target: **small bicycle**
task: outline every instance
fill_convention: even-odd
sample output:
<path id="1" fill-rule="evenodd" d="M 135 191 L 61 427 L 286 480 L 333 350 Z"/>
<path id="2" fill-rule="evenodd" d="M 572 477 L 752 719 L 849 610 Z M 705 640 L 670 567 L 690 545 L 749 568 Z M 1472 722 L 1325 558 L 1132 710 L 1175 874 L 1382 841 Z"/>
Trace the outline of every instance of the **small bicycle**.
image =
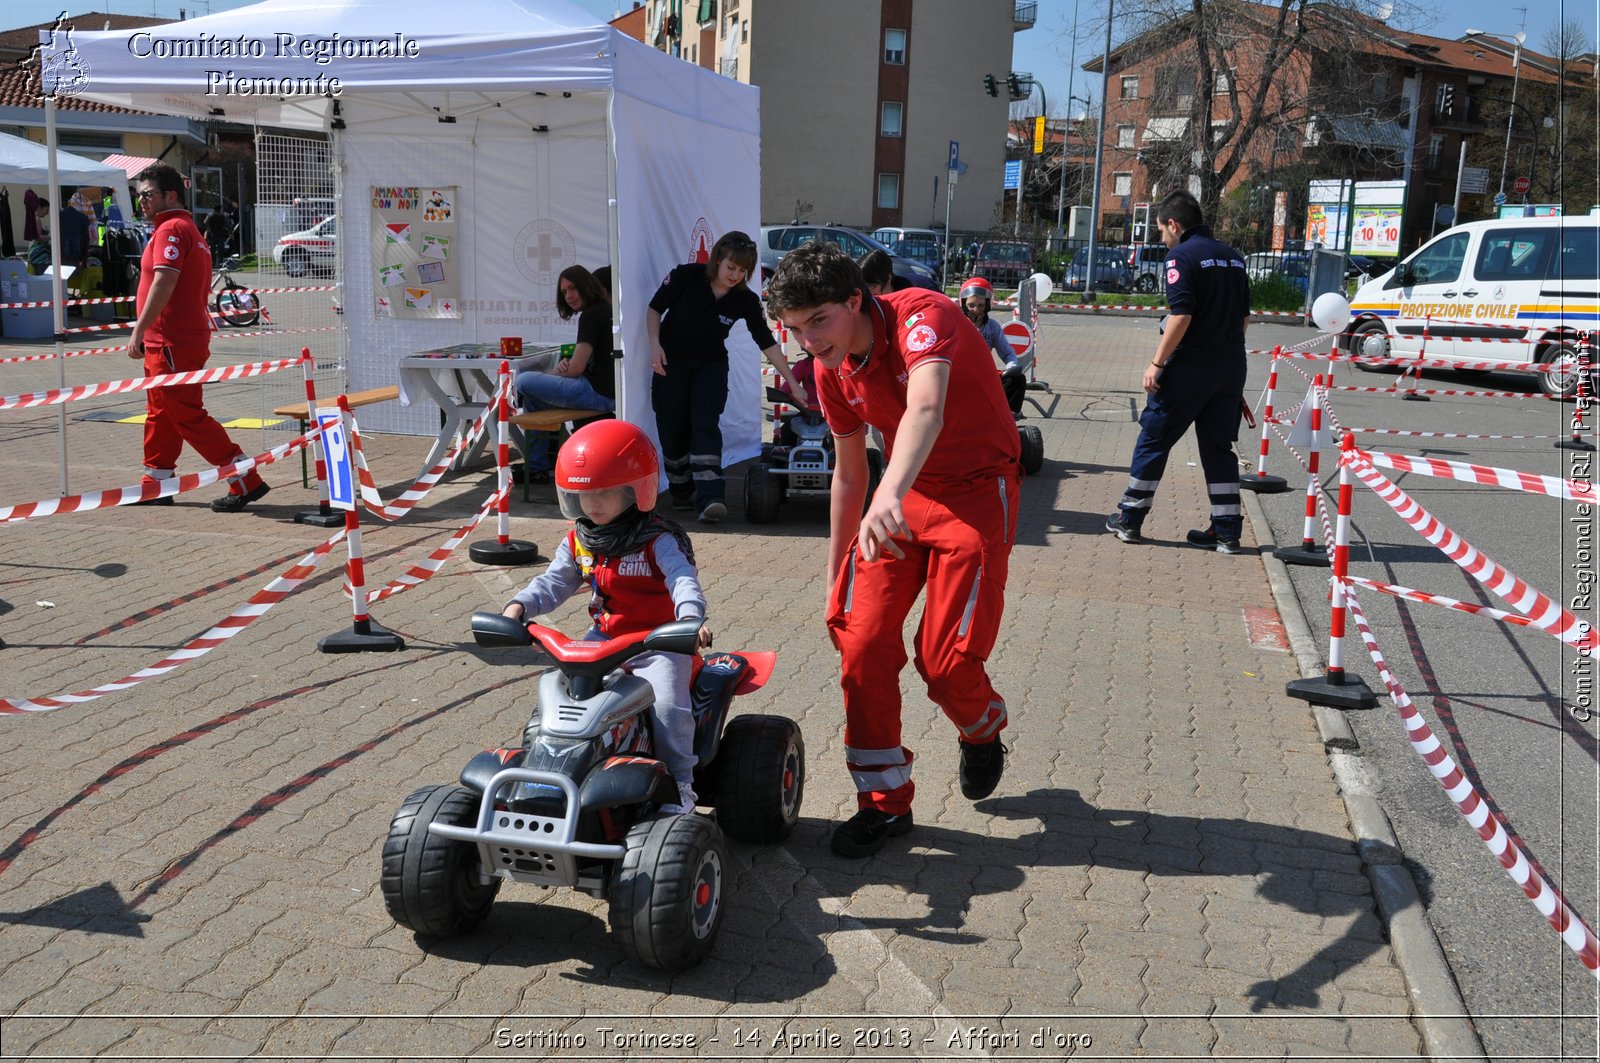
<path id="1" fill-rule="evenodd" d="M 248 327 L 256 324 L 261 319 L 261 307 L 259 299 L 255 292 L 236 282 L 229 271 L 240 268 L 240 259 L 236 256 L 230 256 L 214 268 L 210 288 L 211 295 L 210 306 L 224 327 Z"/>

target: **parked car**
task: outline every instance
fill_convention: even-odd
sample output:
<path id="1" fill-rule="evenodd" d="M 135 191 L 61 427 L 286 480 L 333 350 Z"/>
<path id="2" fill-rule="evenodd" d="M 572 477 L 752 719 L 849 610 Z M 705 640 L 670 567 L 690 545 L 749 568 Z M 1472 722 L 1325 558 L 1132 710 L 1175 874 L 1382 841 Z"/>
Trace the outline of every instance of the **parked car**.
<path id="1" fill-rule="evenodd" d="M 1260 252 L 1245 257 L 1247 276 L 1254 283 L 1275 275 L 1281 278 L 1296 289 L 1303 291 L 1307 288 L 1310 262 L 1310 254 L 1301 252 Z"/>
<path id="2" fill-rule="evenodd" d="M 1114 247 L 1096 247 L 1096 262 L 1092 287 L 1098 291 L 1126 292 L 1132 289 L 1135 282 L 1126 259 L 1126 252 Z M 1066 290 L 1083 292 L 1088 274 L 1088 248 L 1080 248 L 1074 255 L 1067 269 L 1064 285 Z"/>
<path id="3" fill-rule="evenodd" d="M 944 243 L 942 234 L 932 229 L 918 228 L 887 227 L 874 230 L 872 237 L 887 247 L 894 256 L 910 259 L 921 263 L 937 275 L 940 270 Z"/>
<path id="4" fill-rule="evenodd" d="M 337 217 L 329 217 L 307 230 L 287 234 L 279 239 L 273 249 L 273 259 L 292 277 L 302 277 L 314 268 L 333 270 L 337 254 Z"/>
<path id="5" fill-rule="evenodd" d="M 837 244 L 853 258 L 858 259 L 872 250 L 881 250 L 892 256 L 894 274 L 916 287 L 939 290 L 937 275 L 922 263 L 898 255 L 878 241 L 856 230 L 840 226 L 803 225 L 770 225 L 761 227 L 758 243 L 758 253 L 764 282 L 784 256 L 791 250 L 815 239 Z"/>
<path id="6" fill-rule="evenodd" d="M 1127 263 L 1133 278 L 1133 288 L 1139 292 L 1149 294 L 1160 290 L 1164 287 L 1165 275 L 1165 263 L 1170 251 L 1163 243 L 1132 245 L 1128 250 Z"/>
<path id="7" fill-rule="evenodd" d="M 1034 273 L 1032 245 L 1021 241 L 989 240 L 980 243 L 972 262 L 967 268 L 969 275 L 986 278 L 996 287 L 1019 288 L 1023 280 Z"/>

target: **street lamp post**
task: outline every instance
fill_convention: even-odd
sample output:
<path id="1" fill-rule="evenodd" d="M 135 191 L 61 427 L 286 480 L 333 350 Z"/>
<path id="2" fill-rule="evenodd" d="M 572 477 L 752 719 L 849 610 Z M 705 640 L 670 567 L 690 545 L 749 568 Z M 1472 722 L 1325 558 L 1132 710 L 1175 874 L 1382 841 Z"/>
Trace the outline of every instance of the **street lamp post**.
<path id="1" fill-rule="evenodd" d="M 1502 164 L 1502 171 L 1499 188 L 1499 195 L 1504 195 L 1518 88 L 1520 79 L 1520 54 L 1526 38 L 1526 32 L 1519 32 L 1513 35 L 1503 34 L 1491 34 L 1495 36 L 1506 36 L 1515 41 L 1513 61 L 1514 74 L 1511 106 L 1508 110 L 1508 114 Z M 1492 35 L 1487 31 L 1476 29 L 1468 29 L 1464 36 L 1469 37 L 1483 35 Z"/>
<path id="2" fill-rule="evenodd" d="M 1091 217 L 1087 250 L 1084 289 L 1080 300 L 1085 303 L 1093 303 L 1095 299 L 1094 287 L 1096 274 L 1098 241 L 1097 236 L 1100 219 L 1102 171 L 1110 79 L 1110 60 L 1114 7 L 1114 0 L 1107 0 L 1105 43 L 1102 59 L 1102 86 L 1096 144 L 1091 202 Z"/>

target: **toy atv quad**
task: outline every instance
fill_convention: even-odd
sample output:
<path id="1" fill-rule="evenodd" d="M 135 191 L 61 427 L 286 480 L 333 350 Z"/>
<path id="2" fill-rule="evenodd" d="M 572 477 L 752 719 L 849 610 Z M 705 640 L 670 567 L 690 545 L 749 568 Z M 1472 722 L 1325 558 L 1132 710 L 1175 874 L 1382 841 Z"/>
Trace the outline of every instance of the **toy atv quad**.
<path id="1" fill-rule="evenodd" d="M 777 519 L 780 504 L 787 497 L 829 497 L 834 469 L 835 453 L 832 435 L 820 411 L 795 407 L 793 396 L 777 388 L 767 387 L 766 396 L 774 405 L 774 438 L 772 444 L 763 445 L 761 459 L 747 470 L 745 481 L 745 506 L 747 519 L 753 523 L 771 523 Z M 882 477 L 884 466 L 881 451 L 869 447 L 867 454 L 869 481 L 867 496 L 869 500 Z"/>
<path id="2" fill-rule="evenodd" d="M 675 621 L 650 631 L 603 641 L 576 641 L 552 629 L 481 611 L 470 621 L 477 644 L 488 647 L 540 646 L 557 664 L 539 679 L 538 707 L 518 748 L 496 748 L 476 755 L 462 771 L 459 786 L 426 786 L 399 805 L 383 847 L 381 886 L 388 912 L 395 921 L 423 936 L 446 937 L 468 932 L 487 916 L 503 880 L 574 888 L 610 901 L 610 926 L 623 948 L 642 964 L 672 970 L 690 967 L 710 952 L 722 924 L 727 860 L 723 831 L 740 841 L 775 842 L 787 836 L 797 820 L 804 790 L 804 745 L 798 725 L 783 717 L 751 714 L 727 720 L 731 697 L 760 688 L 772 670 L 774 653 L 717 653 L 700 662 L 691 686 L 697 761 L 695 784 L 701 804 L 715 806 L 715 816 L 659 814 L 660 806 L 678 801 L 677 784 L 653 751 L 651 685 L 621 668 L 628 659 L 649 651 L 695 654 L 700 619 Z"/>

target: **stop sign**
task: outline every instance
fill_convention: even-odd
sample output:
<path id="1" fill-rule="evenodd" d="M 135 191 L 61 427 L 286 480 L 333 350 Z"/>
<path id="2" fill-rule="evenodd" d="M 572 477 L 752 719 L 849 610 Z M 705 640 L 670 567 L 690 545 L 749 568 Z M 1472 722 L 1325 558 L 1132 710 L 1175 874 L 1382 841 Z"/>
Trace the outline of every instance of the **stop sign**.
<path id="1" fill-rule="evenodd" d="M 1526 194 L 1531 189 L 1531 183 L 1528 177 L 1520 176 L 1514 180 L 1513 187 L 1513 191 L 1517 194 Z"/>
<path id="2" fill-rule="evenodd" d="M 1031 329 L 1024 321 L 1014 320 L 1003 325 L 1002 332 L 1006 341 L 1018 357 L 1026 354 L 1033 344 L 1033 334 Z"/>

